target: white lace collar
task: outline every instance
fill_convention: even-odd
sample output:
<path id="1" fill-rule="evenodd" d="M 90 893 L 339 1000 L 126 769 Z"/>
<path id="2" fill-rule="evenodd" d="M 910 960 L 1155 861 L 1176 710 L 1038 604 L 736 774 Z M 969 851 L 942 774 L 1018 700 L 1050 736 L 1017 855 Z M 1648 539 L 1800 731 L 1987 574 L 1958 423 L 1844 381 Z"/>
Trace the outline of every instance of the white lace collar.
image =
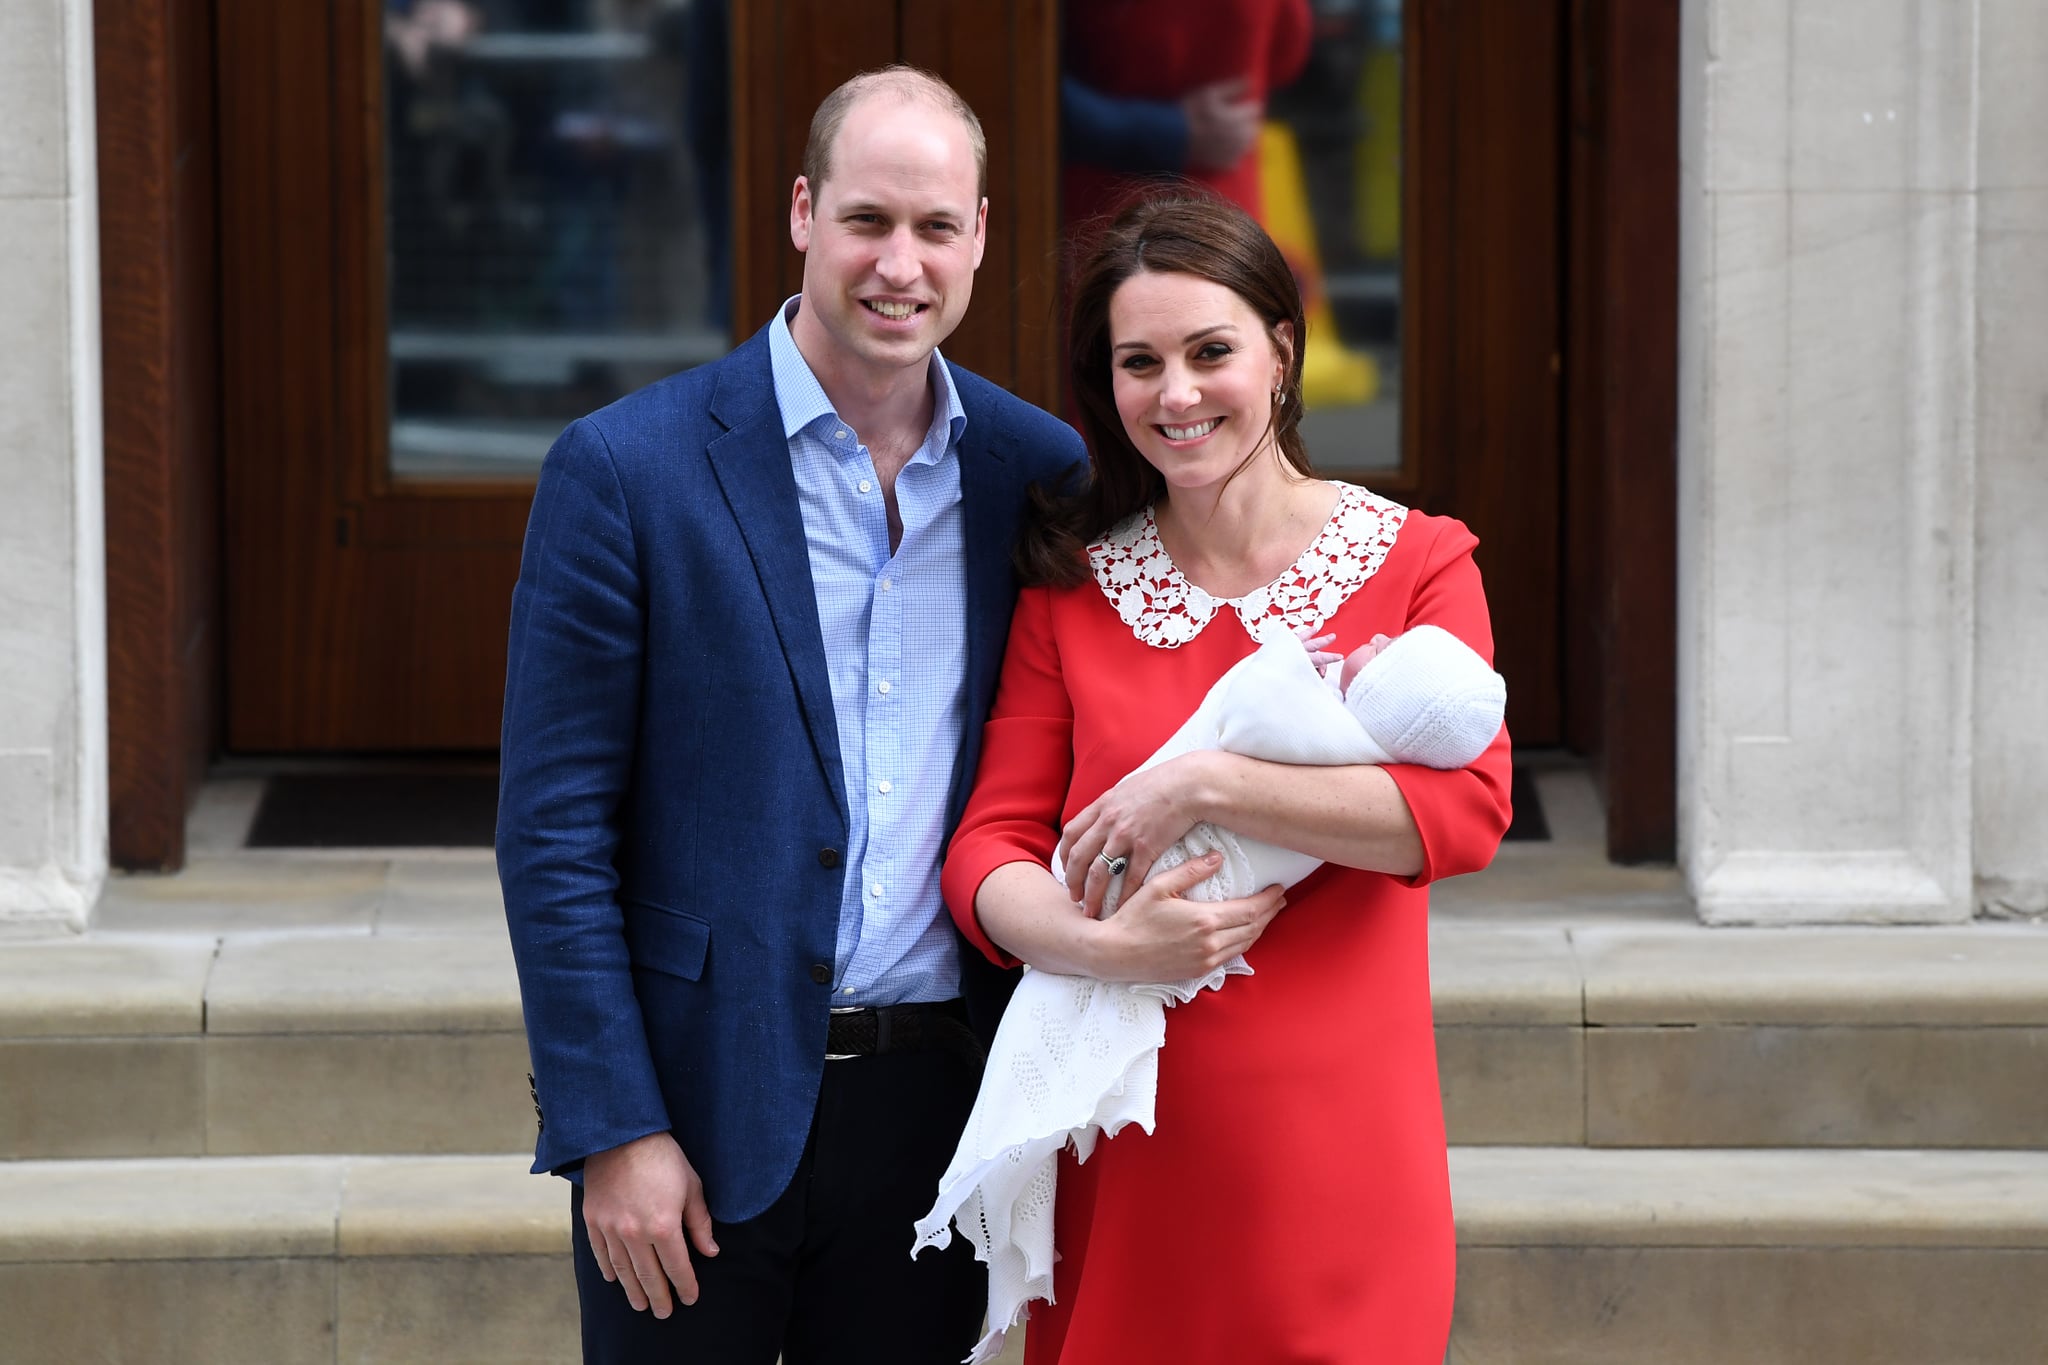
<path id="1" fill-rule="evenodd" d="M 1394 543 L 1409 509 L 1353 485 L 1338 483 L 1339 503 L 1322 530 L 1301 556 L 1272 582 L 1239 598 L 1217 598 L 1186 579 L 1164 549 L 1149 507 L 1115 527 L 1088 551 L 1095 579 L 1123 621 L 1143 644 L 1173 649 L 1197 637 L 1224 604 L 1233 608 L 1253 640 L 1276 624 L 1290 631 L 1320 628 L 1353 593 L 1377 571 Z"/>

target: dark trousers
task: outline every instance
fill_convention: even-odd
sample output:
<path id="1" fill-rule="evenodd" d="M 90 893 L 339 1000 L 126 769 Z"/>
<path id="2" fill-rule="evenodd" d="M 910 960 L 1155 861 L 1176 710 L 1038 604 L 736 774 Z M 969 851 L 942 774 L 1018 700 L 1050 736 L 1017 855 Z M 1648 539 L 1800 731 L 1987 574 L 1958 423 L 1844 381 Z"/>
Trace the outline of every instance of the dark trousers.
<path id="1" fill-rule="evenodd" d="M 979 1078 L 971 1063 L 950 1051 L 917 1051 L 828 1061 L 807 1144 L 790 1184 L 766 1212 L 740 1223 L 715 1222 L 716 1258 L 691 1253 L 700 1288 L 699 1301 L 662 1320 L 633 1310 L 619 1285 L 602 1280 L 583 1223 L 581 1186 L 571 1195 L 574 1251 L 586 1365 L 775 1365 L 778 1355 L 789 1365 L 956 1365 L 978 1339 L 986 1306 L 986 1274 L 963 1237 L 911 1259 L 914 1223 L 929 1211 L 974 1101 Z"/>

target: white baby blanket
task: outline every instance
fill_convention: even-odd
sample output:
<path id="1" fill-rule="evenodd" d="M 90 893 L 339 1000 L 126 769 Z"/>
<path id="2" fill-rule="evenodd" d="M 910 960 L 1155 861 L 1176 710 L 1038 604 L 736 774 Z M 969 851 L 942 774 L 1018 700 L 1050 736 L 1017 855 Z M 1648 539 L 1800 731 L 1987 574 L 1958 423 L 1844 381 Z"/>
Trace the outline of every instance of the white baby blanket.
<path id="1" fill-rule="evenodd" d="M 1031 1299 L 1051 1299 L 1056 1155 L 1070 1141 L 1085 1162 L 1098 1136 L 1135 1121 L 1149 1134 L 1154 1126 L 1158 1050 L 1165 1040 L 1165 1008 L 1252 970 L 1241 957 L 1202 978 L 1159 984 L 1111 983 L 1026 969 L 997 1031 L 974 1109 L 931 1212 L 917 1224 L 912 1256 L 927 1246 L 947 1246 L 955 1222 L 989 1268 L 989 1333 L 966 1359 L 973 1365 L 992 1360 Z M 1344 698 L 1320 675 L 1298 639 L 1273 637 L 1220 678 L 1191 717 L 1137 772 L 1197 750 L 1212 749 L 1289 764 L 1350 764 L 1419 761 L 1442 767 L 1465 766 L 1482 753 L 1500 727 L 1505 684 L 1470 648 L 1437 627 L 1412 628 L 1364 667 Z M 1215 901 L 1246 896 L 1276 883 L 1290 887 L 1318 867 L 1321 860 L 1203 823 L 1157 860 L 1155 875 L 1215 849 L 1224 855 L 1223 867 L 1187 894 L 1190 900 Z M 1105 898 L 1105 914 L 1115 911 L 1125 878 L 1117 877 Z"/>

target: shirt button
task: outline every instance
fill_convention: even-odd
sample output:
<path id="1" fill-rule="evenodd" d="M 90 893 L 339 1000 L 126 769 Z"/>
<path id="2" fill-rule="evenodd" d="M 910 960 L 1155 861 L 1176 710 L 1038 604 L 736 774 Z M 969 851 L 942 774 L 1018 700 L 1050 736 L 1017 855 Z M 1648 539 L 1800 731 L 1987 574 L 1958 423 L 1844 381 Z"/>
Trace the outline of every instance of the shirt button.
<path id="1" fill-rule="evenodd" d="M 880 680 L 877 685 L 877 689 L 880 694 L 886 695 L 890 693 L 892 688 L 892 683 L 888 680 Z"/>
<path id="2" fill-rule="evenodd" d="M 864 479 L 859 482 L 858 487 L 859 491 L 863 493 L 867 493 L 871 491 L 872 486 L 870 481 Z"/>
<path id="3" fill-rule="evenodd" d="M 884 779 L 877 782 L 877 790 L 882 794 L 889 794 L 892 790 L 892 783 L 888 780 Z"/>
<path id="4" fill-rule="evenodd" d="M 880 583 L 880 590 L 885 593 L 892 591 L 893 583 L 891 579 L 884 577 Z"/>
<path id="5" fill-rule="evenodd" d="M 810 971 L 811 978 L 815 983 L 827 986 L 832 978 L 832 968 L 826 963 L 816 963 L 811 966 Z"/>
<path id="6" fill-rule="evenodd" d="M 835 430 L 835 439 L 844 440 L 847 436 L 847 432 L 843 429 Z"/>
<path id="7" fill-rule="evenodd" d="M 854 988 L 850 986 L 842 988 L 841 993 L 842 995 L 849 996 L 855 993 Z"/>
<path id="8" fill-rule="evenodd" d="M 883 895 L 884 889 L 882 884 L 878 883 L 873 883 L 868 890 L 871 897 L 879 898 Z"/>
<path id="9" fill-rule="evenodd" d="M 837 868 L 840 864 L 841 858 L 840 852 L 834 848 L 828 847 L 820 850 L 817 856 L 819 864 L 823 867 L 829 869 Z"/>

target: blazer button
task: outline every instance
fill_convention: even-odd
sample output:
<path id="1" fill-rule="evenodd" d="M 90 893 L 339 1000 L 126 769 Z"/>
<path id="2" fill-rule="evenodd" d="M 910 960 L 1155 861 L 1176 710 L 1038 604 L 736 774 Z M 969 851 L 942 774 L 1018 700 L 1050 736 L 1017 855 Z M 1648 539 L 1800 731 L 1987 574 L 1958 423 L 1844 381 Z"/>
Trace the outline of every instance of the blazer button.
<path id="1" fill-rule="evenodd" d="M 826 869 L 835 869 L 841 864 L 841 854 L 837 849 L 828 847 L 820 850 L 817 856 L 819 864 Z"/>
<path id="2" fill-rule="evenodd" d="M 811 979 L 816 983 L 822 985 L 829 985 L 832 979 L 832 968 L 827 964 L 819 963 L 813 965 L 810 969 Z"/>

